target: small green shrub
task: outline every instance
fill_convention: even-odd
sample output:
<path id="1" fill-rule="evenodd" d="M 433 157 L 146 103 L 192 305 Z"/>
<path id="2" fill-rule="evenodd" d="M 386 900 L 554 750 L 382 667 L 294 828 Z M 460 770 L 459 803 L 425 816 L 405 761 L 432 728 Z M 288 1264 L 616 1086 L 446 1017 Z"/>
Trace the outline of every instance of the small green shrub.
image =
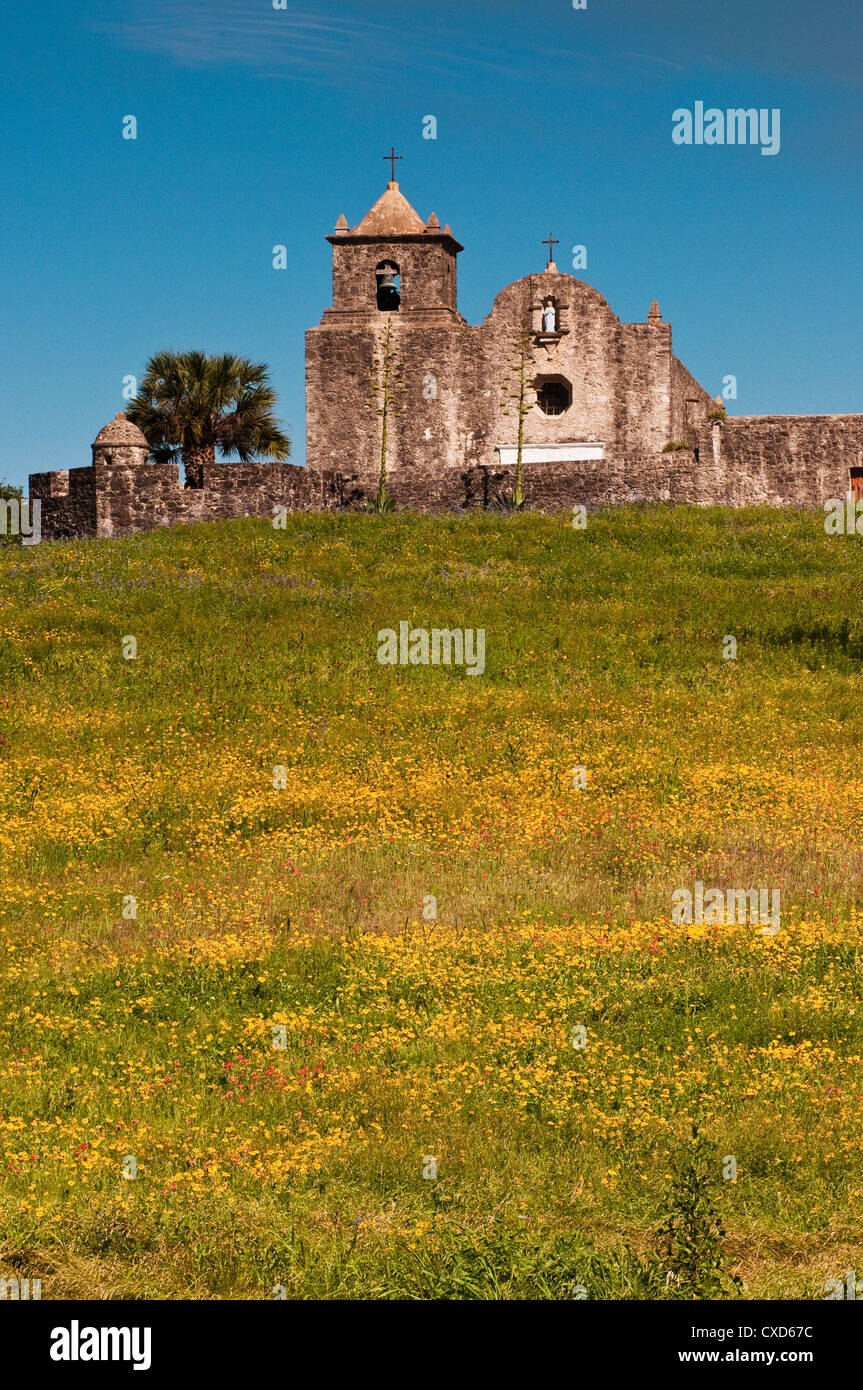
<path id="1" fill-rule="evenodd" d="M 728 1271 L 729 1260 L 723 1248 L 725 1233 L 719 1217 L 715 1195 L 719 1166 L 714 1148 L 694 1123 L 691 1143 L 678 1158 L 667 1214 L 659 1231 L 661 1255 L 666 1268 L 667 1297 L 684 1300 L 708 1300 L 737 1295 L 742 1288 L 742 1282 Z"/>

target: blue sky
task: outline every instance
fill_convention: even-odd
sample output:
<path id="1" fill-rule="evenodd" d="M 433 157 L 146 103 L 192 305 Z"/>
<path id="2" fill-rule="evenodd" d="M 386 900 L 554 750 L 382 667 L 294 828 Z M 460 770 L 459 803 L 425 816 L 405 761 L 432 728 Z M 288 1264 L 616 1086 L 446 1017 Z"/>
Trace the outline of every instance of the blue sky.
<path id="1" fill-rule="evenodd" d="M 265 0 L 51 0 L 6 11 L 0 108 L 3 197 L 0 201 L 0 357 L 6 394 L 0 477 L 23 484 L 29 471 L 87 465 L 95 432 L 123 405 L 123 378 L 141 373 L 152 351 L 174 347 L 236 352 L 269 363 L 298 463 L 304 460 L 304 334 L 330 302 L 330 248 L 324 240 L 342 211 L 354 225 L 384 190 L 390 144 L 404 156 L 398 174 L 403 191 L 425 219 L 433 209 L 466 247 L 459 264 L 461 310 L 471 323 L 482 320 L 502 286 L 545 265 L 542 238 L 554 233 L 563 270 L 576 243 L 588 246 L 586 278 L 624 321 L 644 319 L 653 297 L 673 326 L 675 352 L 714 395 L 728 373 L 739 379 L 731 413 L 862 412 L 863 53 L 860 0 L 731 0 L 707 6 L 692 0 L 595 0 L 576 12 L 570 0 L 367 0 L 288 0 L 284 11 Z M 782 150 L 773 158 L 750 146 L 675 146 L 671 114 L 700 100 L 717 107 L 780 108 Z M 138 140 L 122 139 L 123 116 L 137 117 Z M 438 140 L 423 140 L 423 116 L 438 118 Z M 288 269 L 271 267 L 275 244 L 288 247 Z"/>

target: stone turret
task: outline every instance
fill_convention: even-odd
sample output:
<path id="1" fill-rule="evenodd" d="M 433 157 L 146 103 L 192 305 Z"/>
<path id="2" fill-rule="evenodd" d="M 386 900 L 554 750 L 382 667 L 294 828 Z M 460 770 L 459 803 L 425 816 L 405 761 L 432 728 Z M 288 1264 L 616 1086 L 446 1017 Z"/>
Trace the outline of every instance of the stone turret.
<path id="1" fill-rule="evenodd" d="M 120 412 L 98 433 L 92 445 L 93 465 L 97 463 L 116 466 L 145 465 L 149 458 L 149 448 L 146 438 L 140 429 L 130 421 L 124 413 Z"/>

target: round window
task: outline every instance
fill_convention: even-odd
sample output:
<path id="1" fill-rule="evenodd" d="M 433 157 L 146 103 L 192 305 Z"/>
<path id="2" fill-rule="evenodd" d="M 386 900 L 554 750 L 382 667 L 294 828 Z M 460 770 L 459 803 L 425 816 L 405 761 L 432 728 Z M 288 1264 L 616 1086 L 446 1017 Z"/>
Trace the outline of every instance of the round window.
<path id="1" fill-rule="evenodd" d="M 541 384 L 537 390 L 537 402 L 542 411 L 547 415 L 561 415 L 569 408 L 571 401 L 569 389 L 564 383 L 557 381 L 548 381 Z"/>

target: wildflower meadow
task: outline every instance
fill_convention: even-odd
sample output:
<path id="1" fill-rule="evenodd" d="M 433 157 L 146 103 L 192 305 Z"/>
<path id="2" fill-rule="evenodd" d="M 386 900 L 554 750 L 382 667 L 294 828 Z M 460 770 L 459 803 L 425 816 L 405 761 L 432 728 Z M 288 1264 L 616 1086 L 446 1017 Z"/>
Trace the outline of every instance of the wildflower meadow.
<path id="1" fill-rule="evenodd" d="M 43 1299 L 824 1298 L 828 1283 L 863 1267 L 863 854 L 863 634 L 859 540 L 828 536 L 817 513 L 654 506 L 601 512 L 577 530 L 566 515 L 291 515 L 280 529 L 258 519 L 180 527 L 128 538 L 0 548 L 0 1021 L 0 1276 L 40 1278 Z M 409 632 L 484 634 L 484 662 L 378 659 L 382 641 Z M 680 921 L 673 900 L 697 887 L 777 895 L 776 928 L 709 910 Z"/>

